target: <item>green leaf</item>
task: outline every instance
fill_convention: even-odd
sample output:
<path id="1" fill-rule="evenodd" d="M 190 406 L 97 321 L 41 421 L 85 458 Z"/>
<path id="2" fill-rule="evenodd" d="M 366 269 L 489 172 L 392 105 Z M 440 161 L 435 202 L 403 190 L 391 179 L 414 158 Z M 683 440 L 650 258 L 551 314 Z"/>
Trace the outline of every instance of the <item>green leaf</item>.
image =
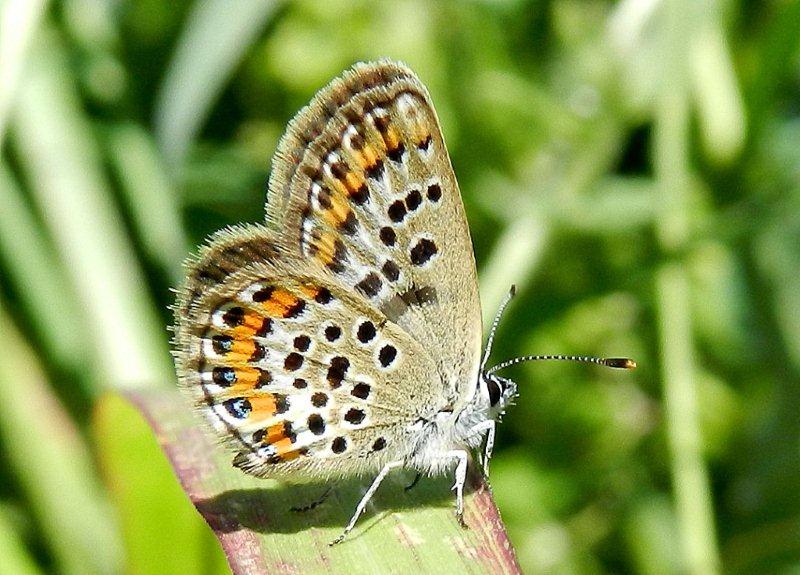
<path id="1" fill-rule="evenodd" d="M 169 466 L 153 438 L 147 423 L 130 403 L 118 395 L 106 394 L 99 401 L 94 411 L 93 428 L 99 460 L 112 500 L 116 505 L 126 553 L 126 566 L 129 573 L 157 575 L 211 573 L 205 566 L 211 553 L 221 554 L 216 546 L 207 547 L 212 537 L 207 527 L 198 516 L 176 482 Z"/>
<path id="2" fill-rule="evenodd" d="M 0 363 L 0 448 L 25 496 L 34 516 L 41 528 L 44 541 L 54 556 L 59 572 L 69 574 L 110 574 L 119 572 L 121 561 L 120 547 L 112 517 L 93 466 L 89 450 L 75 425 L 54 394 L 37 358 L 0 305 L 0 332 L 3 342 L 3 359 Z"/>
<path id="3" fill-rule="evenodd" d="M 453 498 L 449 488 L 451 477 L 423 480 L 411 491 L 403 489 L 413 478 L 413 474 L 398 473 L 390 475 L 381 487 L 354 530 L 343 543 L 331 548 L 328 543 L 341 533 L 368 483 L 355 480 L 335 484 L 332 495 L 322 504 L 307 512 L 295 512 L 290 508 L 305 505 L 319 498 L 327 486 L 319 484 L 297 485 L 253 478 L 231 467 L 231 454 L 213 444 L 183 398 L 173 392 L 133 391 L 125 394 L 147 418 L 187 494 L 217 535 L 233 572 L 253 574 L 282 572 L 338 574 L 359 572 L 382 573 L 520 573 L 515 556 L 487 486 L 472 476 L 466 500 L 465 517 L 469 529 L 460 528 L 453 515 Z"/>
<path id="4" fill-rule="evenodd" d="M 0 509 L 0 563 L 7 572 L 17 575 L 40 575 L 42 572 L 38 567 L 34 559 L 25 547 L 19 535 L 15 530 L 4 509 Z"/>
<path id="5" fill-rule="evenodd" d="M 111 386 L 134 386 L 170 381 L 172 370 L 168 358 L 166 340 L 147 291 L 143 289 L 145 278 L 110 191 L 91 123 L 82 109 L 78 91 L 70 72 L 63 44 L 51 28 L 44 28 L 32 46 L 25 73 L 19 88 L 13 122 L 15 147 L 21 162 L 21 171 L 30 185 L 30 192 L 52 237 L 82 306 L 90 332 L 86 342 L 96 353 L 96 364 L 86 365 L 87 371 L 97 372 L 98 381 Z"/>
<path id="6" fill-rule="evenodd" d="M 178 41 L 174 56 L 165 75 L 156 106 L 156 133 L 165 157 L 173 165 L 180 165 L 195 136 L 200 129 L 218 95 L 247 50 L 251 49 L 260 31 L 268 23 L 278 4 L 274 1 L 258 0 L 239 0 L 234 10 L 226 0 L 212 0 L 195 3 L 184 29 Z"/>

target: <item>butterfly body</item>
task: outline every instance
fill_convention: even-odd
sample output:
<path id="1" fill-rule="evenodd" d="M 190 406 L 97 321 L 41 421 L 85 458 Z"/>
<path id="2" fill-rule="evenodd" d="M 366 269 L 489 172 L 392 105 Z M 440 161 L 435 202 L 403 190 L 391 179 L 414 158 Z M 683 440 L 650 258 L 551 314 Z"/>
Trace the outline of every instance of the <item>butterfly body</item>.
<path id="1" fill-rule="evenodd" d="M 235 451 L 234 465 L 253 475 L 289 480 L 321 480 L 378 474 L 346 530 L 350 529 L 385 474 L 397 467 L 408 467 L 429 475 L 455 470 L 459 517 L 469 451 L 485 440 L 484 467 L 488 464 L 496 419 L 517 392 L 511 381 L 486 375 L 481 357 L 482 325 L 474 257 L 463 206 L 437 118 L 426 89 L 409 69 L 397 63 L 359 64 L 324 89 L 292 121 L 276 152 L 268 189 L 266 224 L 231 227 L 216 234 L 188 266 L 187 279 L 180 291 L 176 311 L 176 364 L 181 384 L 224 443 Z"/>

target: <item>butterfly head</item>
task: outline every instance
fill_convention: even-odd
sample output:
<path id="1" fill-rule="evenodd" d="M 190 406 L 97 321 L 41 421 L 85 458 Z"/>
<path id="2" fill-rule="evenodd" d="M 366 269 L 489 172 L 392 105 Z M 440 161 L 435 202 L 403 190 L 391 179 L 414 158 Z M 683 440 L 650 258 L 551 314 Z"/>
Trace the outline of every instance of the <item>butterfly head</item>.
<path id="1" fill-rule="evenodd" d="M 476 399 L 488 413 L 489 418 L 496 419 L 503 413 L 506 407 L 512 403 L 517 394 L 517 384 L 509 379 L 495 374 L 493 369 L 487 369 L 487 365 L 491 352 L 495 334 L 504 311 L 515 294 L 515 288 L 513 284 L 502 302 L 496 314 L 490 330 L 478 377 Z"/>
<path id="2" fill-rule="evenodd" d="M 515 285 L 511 289 L 502 302 L 492 324 L 486 346 L 479 373 L 477 400 L 483 403 L 490 417 L 496 419 L 515 398 L 517 394 L 517 384 L 510 379 L 497 375 L 498 371 L 515 364 L 529 361 L 542 360 L 550 360 L 573 361 L 603 365 L 609 367 L 625 369 L 632 369 L 636 367 L 636 362 L 628 358 L 604 358 L 585 356 L 553 355 L 532 355 L 519 357 L 508 360 L 487 369 L 487 363 L 491 352 L 495 334 L 503 313 L 508 304 L 515 294 Z"/>
<path id="3" fill-rule="evenodd" d="M 504 412 L 506 407 L 512 403 L 517 395 L 517 386 L 515 382 L 507 378 L 485 372 L 481 372 L 479 382 L 479 394 L 488 405 L 489 416 L 493 419 L 495 419 Z"/>

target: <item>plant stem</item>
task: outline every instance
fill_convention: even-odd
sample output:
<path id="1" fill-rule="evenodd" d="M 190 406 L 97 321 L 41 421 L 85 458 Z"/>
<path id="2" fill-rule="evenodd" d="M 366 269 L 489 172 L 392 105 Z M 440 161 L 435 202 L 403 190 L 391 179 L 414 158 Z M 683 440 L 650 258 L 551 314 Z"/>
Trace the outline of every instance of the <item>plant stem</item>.
<path id="1" fill-rule="evenodd" d="M 665 3 L 664 36 L 664 77 L 655 111 L 655 168 L 664 201 L 657 228 L 662 249 L 671 262 L 663 265 L 656 277 L 657 302 L 660 319 L 660 347 L 667 432 L 670 450 L 676 509 L 683 553 L 683 567 L 687 573 L 700 575 L 718 573 L 720 564 L 716 542 L 709 482 L 702 455 L 697 402 L 696 372 L 693 356 L 693 339 L 690 303 L 691 287 L 681 258 L 688 248 L 690 236 L 690 218 L 691 171 L 688 154 L 690 135 L 690 97 L 687 49 L 693 29 L 692 6 L 683 0 L 671 0 Z"/>

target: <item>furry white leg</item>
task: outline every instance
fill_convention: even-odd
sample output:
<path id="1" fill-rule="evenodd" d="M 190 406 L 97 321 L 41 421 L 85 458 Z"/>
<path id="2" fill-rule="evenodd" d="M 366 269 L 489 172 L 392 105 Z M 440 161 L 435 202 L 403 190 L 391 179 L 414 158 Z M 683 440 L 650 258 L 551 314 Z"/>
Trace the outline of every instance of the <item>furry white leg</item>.
<path id="1" fill-rule="evenodd" d="M 403 460 L 388 462 L 376 477 L 367 491 L 360 501 L 350 521 L 340 536 L 328 544 L 332 546 L 340 543 L 353 528 L 359 517 L 365 511 L 366 506 L 377 490 L 383 480 L 390 471 L 405 464 Z"/>
<path id="2" fill-rule="evenodd" d="M 458 461 L 455 472 L 455 481 L 452 489 L 456 491 L 456 517 L 459 523 L 462 527 L 466 527 L 463 517 L 464 508 L 463 495 L 463 490 L 466 479 L 468 459 L 468 452 L 464 450 L 453 450 L 445 453 L 444 458 L 449 459 L 457 459 Z"/>
<path id="3" fill-rule="evenodd" d="M 491 419 L 482 422 L 476 425 L 470 430 L 470 434 L 483 434 L 483 432 L 487 432 L 485 447 L 482 455 L 481 464 L 484 477 L 488 479 L 489 471 L 489 464 L 492 454 L 493 447 L 495 439 L 496 421 Z"/>

